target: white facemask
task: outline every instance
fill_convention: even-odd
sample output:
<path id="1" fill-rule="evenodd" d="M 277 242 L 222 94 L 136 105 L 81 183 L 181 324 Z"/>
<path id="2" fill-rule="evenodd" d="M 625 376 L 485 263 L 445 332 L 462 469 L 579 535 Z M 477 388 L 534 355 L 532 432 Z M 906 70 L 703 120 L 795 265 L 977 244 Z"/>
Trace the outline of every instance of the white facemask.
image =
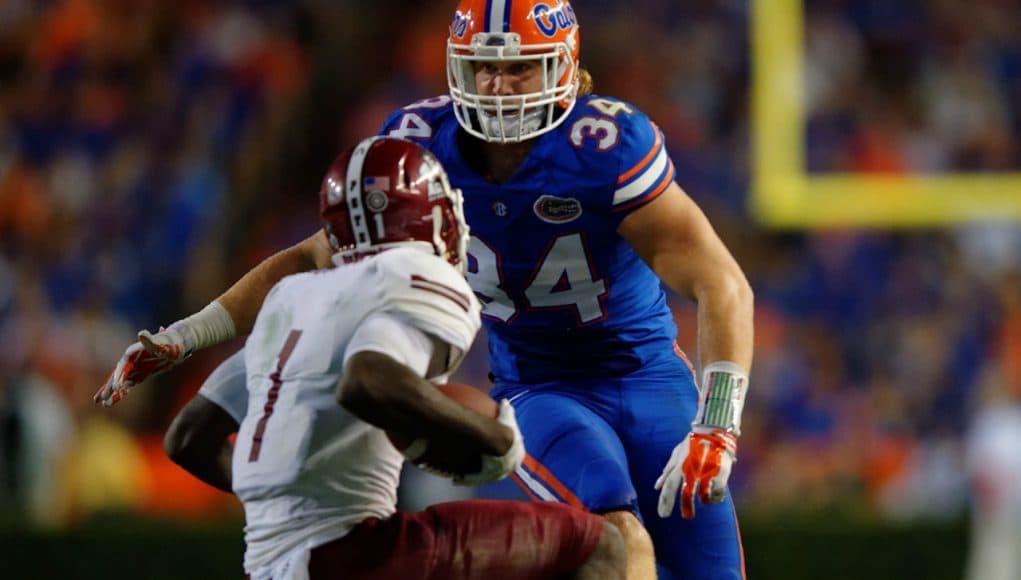
<path id="1" fill-rule="evenodd" d="M 508 137 L 515 137 L 521 135 L 536 135 L 542 133 L 541 128 L 545 121 L 546 112 L 545 108 L 535 108 L 530 110 L 526 110 L 523 116 L 513 113 L 507 113 L 500 115 L 483 110 L 478 111 L 479 122 L 483 133 L 490 139 L 501 141 Z"/>
<path id="2" fill-rule="evenodd" d="M 565 41 L 527 45 L 528 55 L 522 55 L 521 37 L 516 33 L 478 32 L 466 43 L 448 41 L 447 69 L 449 90 L 456 118 L 466 132 L 485 141 L 503 143 L 524 141 L 538 136 L 555 128 L 566 119 L 575 104 L 578 87 L 577 64 L 573 57 L 576 35 L 570 35 Z M 480 62 L 504 63 L 522 60 L 538 60 L 542 63 L 543 81 L 542 88 L 533 93 L 514 95 L 479 95 L 475 83 L 475 65 Z M 527 103 L 527 110 L 519 116 L 522 102 Z"/>

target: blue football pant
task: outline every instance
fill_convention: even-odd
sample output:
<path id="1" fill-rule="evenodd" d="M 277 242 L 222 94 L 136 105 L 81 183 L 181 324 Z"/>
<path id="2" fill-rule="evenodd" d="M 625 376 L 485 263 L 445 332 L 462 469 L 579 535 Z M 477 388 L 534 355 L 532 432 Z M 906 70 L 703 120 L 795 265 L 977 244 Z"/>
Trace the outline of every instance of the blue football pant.
<path id="1" fill-rule="evenodd" d="M 523 467 L 512 477 L 533 500 L 556 501 L 577 505 L 598 513 L 623 509 L 631 510 L 644 523 L 653 540 L 661 579 L 744 579 L 744 565 L 736 514 L 729 494 L 723 502 L 709 506 L 697 502 L 695 520 L 681 519 L 678 506 L 669 519 L 657 516 L 658 491 L 653 486 L 676 445 L 687 435 L 697 407 L 697 392 L 689 374 L 676 380 L 630 378 L 592 384 L 560 383 L 531 386 L 498 384 L 492 393 L 496 399 L 511 398 L 528 454 Z"/>

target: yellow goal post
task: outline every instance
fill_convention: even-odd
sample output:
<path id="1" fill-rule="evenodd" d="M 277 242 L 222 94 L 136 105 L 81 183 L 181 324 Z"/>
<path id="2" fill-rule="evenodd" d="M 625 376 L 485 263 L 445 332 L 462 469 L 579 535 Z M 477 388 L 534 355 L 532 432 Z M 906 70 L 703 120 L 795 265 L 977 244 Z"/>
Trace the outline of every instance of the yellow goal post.
<path id="1" fill-rule="evenodd" d="M 750 206 L 753 215 L 767 226 L 779 228 L 868 227 L 928 227 L 977 221 L 1002 220 L 1021 221 L 1021 172 L 985 173 L 935 173 L 897 174 L 808 173 L 805 162 L 804 0 L 751 0 L 752 97 L 752 128 L 753 172 Z"/>

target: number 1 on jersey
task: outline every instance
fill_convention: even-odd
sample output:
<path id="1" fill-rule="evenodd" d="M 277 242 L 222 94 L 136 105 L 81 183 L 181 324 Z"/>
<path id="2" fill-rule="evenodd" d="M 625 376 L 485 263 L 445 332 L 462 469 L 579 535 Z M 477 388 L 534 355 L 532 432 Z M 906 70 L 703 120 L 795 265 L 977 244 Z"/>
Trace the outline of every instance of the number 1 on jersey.
<path id="1" fill-rule="evenodd" d="M 594 279 L 583 234 L 578 233 L 555 237 L 548 246 L 520 299 L 530 309 L 574 309 L 578 324 L 585 324 L 602 319 L 606 316 L 600 299 L 607 293 L 605 280 Z M 475 266 L 466 273 L 470 284 L 483 303 L 483 315 L 507 322 L 518 314 L 517 302 L 506 291 L 500 264 L 500 257 L 489 245 L 475 236 L 470 237 L 469 254 Z"/>
<path id="2" fill-rule="evenodd" d="M 268 392 L 263 414 L 258 422 L 254 432 L 248 459 L 249 463 L 258 461 L 268 421 L 272 415 L 283 383 L 281 375 L 284 368 L 302 334 L 302 330 L 291 330 L 286 339 L 279 354 L 276 369 L 270 376 L 272 385 Z"/>

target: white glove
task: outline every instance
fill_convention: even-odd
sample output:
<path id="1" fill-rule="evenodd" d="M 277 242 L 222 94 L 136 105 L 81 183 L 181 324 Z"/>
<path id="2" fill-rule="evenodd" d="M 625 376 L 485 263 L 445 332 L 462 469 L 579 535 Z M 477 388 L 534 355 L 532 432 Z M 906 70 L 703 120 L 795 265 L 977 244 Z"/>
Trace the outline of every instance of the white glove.
<path id="1" fill-rule="evenodd" d="M 504 478 L 515 471 L 521 464 L 525 456 L 525 450 L 522 436 L 515 418 L 514 408 L 508 400 L 504 399 L 500 403 L 497 421 L 511 429 L 514 435 L 512 445 L 502 456 L 482 455 L 482 464 L 480 470 L 475 473 L 457 475 L 453 477 L 453 482 L 458 485 L 470 486 L 493 482 Z"/>
<path id="2" fill-rule="evenodd" d="M 181 362 L 191 354 L 192 348 L 187 344 L 183 333 L 174 325 L 167 329 L 161 328 L 158 333 L 152 334 L 146 330 L 138 332 L 138 341 L 128 347 L 107 379 L 94 396 L 94 402 L 109 407 L 123 399 L 132 388 L 150 377 L 166 372 Z"/>
<path id="3" fill-rule="evenodd" d="M 695 426 L 682 442 L 676 446 L 664 470 L 655 483 L 655 489 L 661 490 L 658 505 L 658 515 L 662 518 L 670 517 L 679 492 L 681 497 L 681 514 L 684 519 L 694 519 L 696 494 L 706 505 L 724 500 L 727 482 L 736 458 L 736 437 L 723 429 Z"/>

